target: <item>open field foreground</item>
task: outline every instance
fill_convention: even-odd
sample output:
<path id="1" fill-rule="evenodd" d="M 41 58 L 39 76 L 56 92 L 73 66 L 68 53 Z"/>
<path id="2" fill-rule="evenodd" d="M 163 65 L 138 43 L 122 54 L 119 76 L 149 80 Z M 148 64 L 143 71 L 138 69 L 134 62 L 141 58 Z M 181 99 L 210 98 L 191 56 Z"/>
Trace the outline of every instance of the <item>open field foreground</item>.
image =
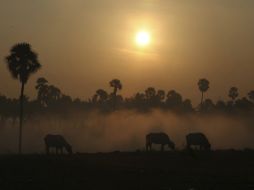
<path id="1" fill-rule="evenodd" d="M 95 190 L 99 189 L 120 190 L 175 190 L 186 189 L 215 190 L 219 189 L 223 190 L 228 189 L 235 190 L 254 189 L 254 151 L 247 150 L 243 151 L 223 150 L 225 151 L 203 152 L 164 152 L 166 153 L 154 152 L 149 153 L 141 152 L 123 152 L 84 154 L 75 154 L 71 156 L 65 155 L 66 156 L 27 155 L 20 156 L 14 155 L 2 155 L 0 158 L 0 189 L 80 189 Z"/>

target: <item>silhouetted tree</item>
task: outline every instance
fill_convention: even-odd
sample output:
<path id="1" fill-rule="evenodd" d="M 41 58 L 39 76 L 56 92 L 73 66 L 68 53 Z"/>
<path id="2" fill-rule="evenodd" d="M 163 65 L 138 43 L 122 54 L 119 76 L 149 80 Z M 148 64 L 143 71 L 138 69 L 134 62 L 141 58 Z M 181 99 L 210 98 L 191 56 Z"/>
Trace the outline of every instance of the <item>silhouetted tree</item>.
<path id="1" fill-rule="evenodd" d="M 217 102 L 215 106 L 217 110 L 225 112 L 227 108 L 227 107 L 225 102 L 221 100 L 217 101 Z"/>
<path id="2" fill-rule="evenodd" d="M 99 98 L 99 102 L 102 103 L 106 102 L 106 101 L 108 98 L 108 94 L 105 90 L 101 89 L 99 89 L 96 91 L 96 95 L 97 94 Z"/>
<path id="3" fill-rule="evenodd" d="M 133 101 L 134 105 L 133 105 L 135 108 L 143 110 L 147 105 L 146 102 L 146 95 L 143 93 L 136 93 L 135 97 L 134 95 Z"/>
<path id="4" fill-rule="evenodd" d="M 48 82 L 44 77 L 43 77 L 39 77 L 41 78 L 38 78 L 36 82 L 37 84 L 35 88 L 37 89 L 41 89 L 42 88 L 49 83 Z"/>
<path id="5" fill-rule="evenodd" d="M 169 108 L 181 108 L 182 104 L 182 97 L 179 93 L 174 90 L 170 90 L 167 95 L 167 98 L 166 103 Z"/>
<path id="6" fill-rule="evenodd" d="M 252 101 L 254 102 L 254 90 L 250 91 L 248 94 L 248 98 Z"/>
<path id="7" fill-rule="evenodd" d="M 94 94 L 91 101 L 93 104 L 97 104 L 98 100 L 98 94 Z"/>
<path id="8" fill-rule="evenodd" d="M 135 96 L 135 100 L 137 100 L 139 102 L 144 102 L 145 98 L 146 97 L 144 93 L 137 93 Z"/>
<path id="9" fill-rule="evenodd" d="M 187 99 L 182 102 L 183 107 L 183 111 L 186 112 L 192 112 L 193 111 L 193 107 L 190 99 Z"/>
<path id="10" fill-rule="evenodd" d="M 158 90 L 156 96 L 156 104 L 157 102 L 158 106 L 161 106 L 162 103 L 165 98 L 165 91 L 163 90 Z"/>
<path id="11" fill-rule="evenodd" d="M 110 84 L 111 88 L 112 86 L 113 88 L 114 89 L 112 94 L 114 94 L 112 95 L 116 97 L 117 93 L 117 91 L 122 89 L 122 85 L 120 81 L 121 80 L 116 79 L 112 79 L 114 80 L 111 80 L 109 84 Z"/>
<path id="12" fill-rule="evenodd" d="M 239 95 L 238 90 L 236 87 L 231 87 L 229 90 L 228 96 L 232 99 L 233 103 L 235 100 L 238 96 Z"/>
<path id="13" fill-rule="evenodd" d="M 80 100 L 82 99 L 76 98 L 73 100 L 73 104 L 75 108 L 79 111 L 82 111 L 86 106 L 86 105 L 85 101 Z"/>
<path id="14" fill-rule="evenodd" d="M 157 99 L 156 94 L 157 96 L 155 88 L 151 87 L 148 87 L 145 91 L 146 103 L 148 107 L 154 107 L 156 104 L 156 97 Z"/>
<path id="15" fill-rule="evenodd" d="M 71 105 L 72 101 L 72 100 L 71 96 L 70 96 L 63 94 L 59 100 L 60 101 L 62 105 L 68 105 L 66 106 Z"/>
<path id="16" fill-rule="evenodd" d="M 238 111 L 243 111 L 247 112 L 251 110 L 252 106 L 252 103 L 245 97 L 242 98 L 237 100 L 236 99 L 235 106 Z"/>
<path id="17" fill-rule="evenodd" d="M 206 99 L 203 103 L 202 111 L 206 112 L 210 112 L 214 111 L 215 107 L 215 106 L 212 100 L 210 99 Z"/>
<path id="18" fill-rule="evenodd" d="M 200 90 L 202 94 L 201 99 L 201 108 L 203 103 L 204 94 L 209 88 L 209 81 L 207 79 L 203 78 L 202 80 L 201 78 L 198 82 L 198 84 L 199 90 Z"/>
<path id="19" fill-rule="evenodd" d="M 48 101 L 47 103 L 49 90 L 48 81 L 44 78 L 42 77 L 37 79 L 37 83 L 36 87 L 35 87 L 38 92 L 37 95 L 37 99 L 41 105 L 45 107 L 46 105 L 47 107 Z"/>
<path id="20" fill-rule="evenodd" d="M 109 103 L 112 107 L 114 110 L 119 103 L 120 103 L 119 98 L 117 95 L 117 91 L 122 89 L 122 85 L 120 80 L 116 79 L 114 79 L 109 82 L 109 83 L 112 88 L 113 86 L 113 92 L 110 94 Z"/>
<path id="21" fill-rule="evenodd" d="M 151 100 L 155 97 L 156 93 L 156 92 L 155 88 L 151 87 L 148 87 L 145 91 L 145 93 L 146 99 Z"/>
<path id="22" fill-rule="evenodd" d="M 54 86 L 55 85 L 50 85 L 48 88 L 48 92 L 49 90 L 48 95 L 49 99 L 51 103 L 54 102 L 55 102 L 60 99 L 61 95 L 61 93 L 60 89 Z"/>
<path id="23" fill-rule="evenodd" d="M 19 80 L 21 84 L 20 103 L 20 121 L 19 142 L 19 153 L 22 153 L 22 132 L 23 116 L 23 112 L 24 92 L 24 87 L 28 80 L 31 74 L 36 72 L 41 66 L 39 62 L 38 61 L 37 54 L 31 50 L 31 48 L 30 44 L 26 43 L 20 43 L 15 45 L 11 48 L 10 53 L 11 54 L 6 57 L 6 62 L 8 66 L 8 68 L 10 72 L 14 78 Z"/>

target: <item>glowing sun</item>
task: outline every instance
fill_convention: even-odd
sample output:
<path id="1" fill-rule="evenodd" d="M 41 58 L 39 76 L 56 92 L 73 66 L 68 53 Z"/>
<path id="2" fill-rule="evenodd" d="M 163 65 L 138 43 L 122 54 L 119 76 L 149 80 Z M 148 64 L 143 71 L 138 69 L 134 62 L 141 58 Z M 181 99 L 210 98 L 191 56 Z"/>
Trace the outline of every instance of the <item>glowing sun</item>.
<path id="1" fill-rule="evenodd" d="M 137 45 L 142 46 L 147 46 L 150 42 L 150 36 L 149 32 L 145 31 L 139 31 L 138 33 L 137 31 L 136 37 L 136 41 Z"/>

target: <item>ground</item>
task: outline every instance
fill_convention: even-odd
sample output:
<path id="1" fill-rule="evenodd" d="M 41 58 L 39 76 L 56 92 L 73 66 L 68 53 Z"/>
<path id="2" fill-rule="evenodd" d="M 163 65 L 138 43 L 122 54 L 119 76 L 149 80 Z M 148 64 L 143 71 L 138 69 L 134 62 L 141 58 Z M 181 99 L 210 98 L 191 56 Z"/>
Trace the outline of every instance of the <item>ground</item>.
<path id="1" fill-rule="evenodd" d="M 254 151 L 248 150 L 243 151 L 226 150 L 222 151 L 198 152 L 179 151 L 162 153 L 158 152 L 147 153 L 145 152 L 114 152 L 110 153 L 78 154 L 60 156 L 32 155 L 4 155 L 0 156 L 0 189 L 34 189 L 38 190 L 43 189 L 79 189 L 96 190 L 100 189 L 119 190 L 182 190 L 192 189 L 209 190 L 226 189 L 235 190 L 254 189 Z"/>

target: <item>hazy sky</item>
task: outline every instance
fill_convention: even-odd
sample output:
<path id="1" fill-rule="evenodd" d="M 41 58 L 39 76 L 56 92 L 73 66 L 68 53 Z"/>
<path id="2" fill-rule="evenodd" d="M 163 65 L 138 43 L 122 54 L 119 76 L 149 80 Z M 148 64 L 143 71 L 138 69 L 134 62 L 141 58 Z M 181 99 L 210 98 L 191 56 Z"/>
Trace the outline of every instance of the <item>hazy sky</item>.
<path id="1" fill-rule="evenodd" d="M 36 93 L 34 89 L 36 78 L 43 76 L 51 83 L 57 86 L 65 93 L 75 97 L 90 98 L 98 88 L 103 88 L 109 91 L 108 82 L 114 78 L 119 78 L 123 84 L 122 95 L 129 96 L 138 91 L 142 91 L 149 86 L 167 90 L 174 89 L 178 91 L 185 97 L 190 97 L 195 103 L 199 98 L 200 94 L 197 88 L 197 79 L 205 77 L 212 83 L 207 96 L 215 99 L 226 98 L 228 89 L 233 85 L 239 87 L 241 95 L 245 95 L 247 91 L 254 89 L 253 83 L 254 79 L 254 0 L 249 0 L 155 0 L 0 0 L 0 93 L 13 97 L 18 97 L 19 91 L 19 83 L 11 78 L 3 59 L 8 53 L 12 45 L 18 42 L 29 42 L 38 55 L 43 68 L 30 79 L 26 87 L 26 94 L 33 97 Z M 151 44 L 144 49 L 138 48 L 134 41 L 135 33 L 142 29 L 147 30 L 151 35 Z"/>

